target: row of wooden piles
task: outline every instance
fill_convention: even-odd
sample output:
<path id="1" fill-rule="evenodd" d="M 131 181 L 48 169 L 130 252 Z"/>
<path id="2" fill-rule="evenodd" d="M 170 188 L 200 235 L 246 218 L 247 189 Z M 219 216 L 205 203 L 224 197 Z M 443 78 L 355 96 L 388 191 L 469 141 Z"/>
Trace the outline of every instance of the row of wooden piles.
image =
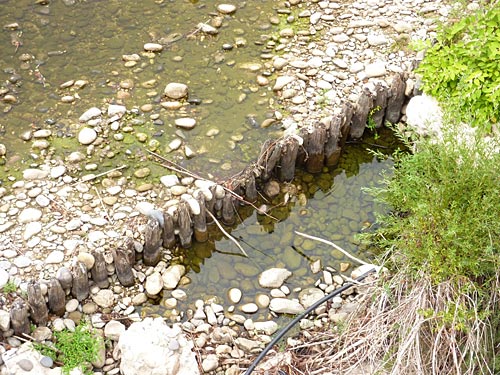
<path id="1" fill-rule="evenodd" d="M 390 87 L 378 83 L 373 92 L 367 89 L 362 92 L 356 105 L 346 102 L 339 113 L 333 116 L 328 124 L 319 122 L 310 129 L 301 129 L 297 137 L 289 137 L 277 140 L 269 140 L 264 143 L 257 160 L 236 176 L 222 184 L 225 192 L 223 197 L 217 198 L 217 185 L 211 186 L 212 199 L 207 201 L 202 191 L 195 197 L 200 208 L 195 215 L 187 202 L 181 202 L 173 215 L 164 212 L 162 218 L 149 218 L 144 231 L 145 242 L 142 253 L 136 253 L 132 239 L 126 239 L 123 248 L 112 251 L 116 276 L 121 285 L 127 287 L 135 284 L 132 268 L 139 258 L 147 266 L 155 266 L 162 258 L 164 249 L 171 249 L 179 245 L 183 248 L 191 247 L 192 241 L 204 242 L 208 240 L 207 225 L 213 222 L 212 215 L 226 225 L 230 226 L 236 223 L 236 211 L 239 206 L 257 201 L 259 188 L 272 179 L 277 179 L 282 182 L 293 180 L 297 166 L 304 168 L 311 173 L 318 173 L 326 166 L 335 166 L 347 139 L 357 139 L 362 138 L 369 116 L 377 128 L 388 122 L 395 123 L 401 118 L 401 112 L 406 99 L 405 94 L 406 87 L 403 75 L 395 75 Z M 90 270 L 81 262 L 77 262 L 71 271 L 63 267 L 48 284 L 48 303 L 46 303 L 38 282 L 31 282 L 28 287 L 28 301 L 18 298 L 14 303 L 10 313 L 12 326 L 16 334 L 29 333 L 29 316 L 36 325 L 46 325 L 49 311 L 61 317 L 65 311 L 66 295 L 71 295 L 81 302 L 89 296 L 89 271 L 91 280 L 102 289 L 109 287 L 109 277 L 103 253 L 94 252 L 95 263 Z M 303 140 L 301 145 L 298 138 Z"/>

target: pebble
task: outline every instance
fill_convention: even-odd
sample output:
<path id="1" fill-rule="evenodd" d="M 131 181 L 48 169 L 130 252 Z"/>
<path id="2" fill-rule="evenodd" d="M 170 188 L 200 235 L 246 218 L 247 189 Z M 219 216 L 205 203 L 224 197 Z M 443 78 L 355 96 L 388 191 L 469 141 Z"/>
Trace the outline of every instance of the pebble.
<path id="1" fill-rule="evenodd" d="M 19 213 L 18 218 L 18 222 L 22 224 L 24 223 L 35 222 L 39 220 L 42 216 L 42 211 L 38 209 L 34 208 L 26 208 Z"/>
<path id="2" fill-rule="evenodd" d="M 180 83 L 168 83 L 164 90 L 164 94 L 168 97 L 174 99 L 180 99 L 185 97 L 188 93 L 188 86 L 184 84 Z"/>
<path id="3" fill-rule="evenodd" d="M 85 127 L 80 130 L 80 131 L 78 135 L 78 141 L 83 145 L 88 145 L 94 142 L 97 138 L 97 133 L 93 128 Z"/>
<path id="4" fill-rule="evenodd" d="M 220 13 L 225 14 L 231 14 L 235 12 L 236 10 L 237 9 L 235 5 L 231 4 L 219 4 L 218 6 L 217 4 L 217 9 Z"/>
<path id="5" fill-rule="evenodd" d="M 186 129 L 190 129 L 194 128 L 196 124 L 196 120 L 192 118 L 179 118 L 175 120 L 175 125 L 181 128 Z"/>
<path id="6" fill-rule="evenodd" d="M 48 264 L 58 264 L 63 262 L 64 260 L 65 253 L 62 251 L 55 250 L 50 253 L 45 260 L 45 263 Z"/>
<path id="7" fill-rule="evenodd" d="M 270 303 L 269 308 L 272 311 L 276 313 L 293 314 L 298 314 L 304 312 L 304 307 L 297 301 L 284 298 L 273 298 Z"/>
<path id="8" fill-rule="evenodd" d="M 163 46 L 161 44 L 155 43 L 146 43 L 143 48 L 144 48 L 145 51 L 158 52 L 162 51 L 163 50 Z"/>
<path id="9" fill-rule="evenodd" d="M 228 292 L 228 297 L 230 302 L 234 304 L 235 304 L 239 303 L 242 297 L 242 292 L 240 289 L 236 288 L 231 288 Z"/>
<path id="10" fill-rule="evenodd" d="M 82 114 L 79 119 L 80 122 L 87 122 L 92 119 L 97 117 L 101 116 L 102 113 L 100 109 L 96 107 L 93 107 L 89 109 Z"/>
<path id="11" fill-rule="evenodd" d="M 268 288 L 277 288 L 281 287 L 285 280 L 293 274 L 291 272 L 283 268 L 271 268 L 261 273 L 258 280 L 261 287 Z"/>

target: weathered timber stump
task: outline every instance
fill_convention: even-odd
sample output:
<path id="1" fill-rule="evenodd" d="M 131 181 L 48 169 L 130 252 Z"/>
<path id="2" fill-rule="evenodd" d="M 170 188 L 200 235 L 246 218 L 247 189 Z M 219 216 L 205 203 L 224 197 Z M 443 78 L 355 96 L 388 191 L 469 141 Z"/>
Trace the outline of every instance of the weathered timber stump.
<path id="1" fill-rule="evenodd" d="M 385 120 L 393 124 L 397 123 L 401 116 L 401 112 L 405 99 L 405 91 L 406 85 L 403 78 L 403 73 L 395 75 L 391 84 L 390 92 L 385 113 Z"/>
<path id="2" fill-rule="evenodd" d="M 28 299 L 28 303 L 30 310 L 30 316 L 33 322 L 39 326 L 45 326 L 48 321 L 48 311 L 44 296 L 43 295 L 39 283 L 33 281 L 28 283 L 27 290 Z"/>
<path id="3" fill-rule="evenodd" d="M 368 120 L 369 113 L 373 107 L 373 98 L 368 88 L 365 88 L 359 98 L 351 121 L 350 137 L 354 139 L 358 139 L 362 137 Z"/>
<path id="4" fill-rule="evenodd" d="M 66 304 L 65 297 L 65 293 L 60 283 L 56 278 L 52 278 L 49 282 L 48 287 L 48 306 L 50 311 L 54 314 L 58 316 L 63 316 L 66 311 L 65 304 Z"/>
<path id="5" fill-rule="evenodd" d="M 271 140 L 266 140 L 262 146 L 260 155 L 257 162 L 259 167 L 262 171 L 260 177 L 263 182 L 267 181 L 273 176 L 273 172 L 276 166 L 279 161 L 281 153 L 281 146 L 278 142 L 274 142 Z"/>
<path id="6" fill-rule="evenodd" d="M 310 133 L 307 139 L 307 144 L 304 144 L 307 153 L 307 157 L 305 163 L 307 172 L 312 173 L 317 173 L 321 172 L 324 165 L 324 160 L 325 152 L 324 154 L 325 145 L 327 138 L 327 134 L 325 126 L 321 123 L 317 123 L 316 125 Z"/>
<path id="7" fill-rule="evenodd" d="M 341 133 L 342 117 L 337 114 L 332 117 L 329 127 L 327 129 L 327 141 L 325 144 L 325 166 L 336 166 L 340 158 L 342 148 L 340 144 L 341 142 Z"/>
<path id="8" fill-rule="evenodd" d="M 87 273 L 87 269 L 84 263 L 81 262 L 77 262 L 73 270 L 73 281 L 72 285 L 71 294 L 79 301 L 86 299 L 89 295 L 89 282 Z"/>
<path id="9" fill-rule="evenodd" d="M 377 130 L 383 126 L 383 122 L 388 99 L 389 91 L 387 87 L 381 83 L 377 83 L 375 89 L 375 96 L 373 104 L 373 108 L 371 111 L 371 118 Z"/>
<path id="10" fill-rule="evenodd" d="M 198 215 L 194 215 L 193 220 L 194 230 L 194 234 L 196 241 L 201 242 L 206 242 L 208 239 L 208 234 L 206 220 L 206 215 L 205 198 L 203 193 L 200 190 L 197 194 L 196 199 L 200 207 L 200 211 Z"/>
<path id="11" fill-rule="evenodd" d="M 56 274 L 56 279 L 60 282 L 61 286 L 64 290 L 70 290 L 72 286 L 73 280 L 73 276 L 71 272 L 68 268 L 64 267 L 60 267 L 62 268 L 59 268 Z"/>
<path id="12" fill-rule="evenodd" d="M 94 282 L 99 288 L 104 289 L 108 288 L 109 285 L 108 274 L 104 257 L 102 253 L 98 251 L 91 252 L 94 257 L 95 261 L 93 266 L 90 271 L 91 273 L 91 277 Z"/>
<path id="13" fill-rule="evenodd" d="M 145 228 L 144 235 L 145 240 L 143 252 L 143 260 L 145 265 L 150 266 L 155 266 L 161 259 L 161 246 L 163 242 L 162 234 L 162 229 L 159 222 L 155 218 L 150 218 L 147 223 Z"/>
<path id="14" fill-rule="evenodd" d="M 234 225 L 236 221 L 235 210 L 234 198 L 232 194 L 228 192 L 227 191 L 222 201 L 222 222 L 227 225 L 229 226 Z"/>
<path id="15" fill-rule="evenodd" d="M 163 239 L 162 237 L 163 243 L 163 247 L 167 249 L 171 249 L 175 247 L 176 241 L 175 236 L 175 232 L 174 221 L 172 217 L 169 213 L 165 212 L 163 214 L 164 225 L 163 223 Z"/>
<path id="16" fill-rule="evenodd" d="M 283 145 L 280 147 L 281 153 L 279 168 L 278 173 L 278 179 L 283 182 L 284 181 L 290 181 L 294 178 L 299 149 L 300 145 L 297 139 L 293 137 L 290 137 L 285 140 Z"/>
<path id="17" fill-rule="evenodd" d="M 131 237 L 125 237 L 123 245 L 123 250 L 125 254 L 130 265 L 133 266 L 136 262 L 136 256 L 134 239 Z"/>
<path id="18" fill-rule="evenodd" d="M 121 284 L 126 287 L 134 285 L 135 280 L 134 279 L 134 275 L 126 253 L 122 249 L 117 249 L 112 251 L 113 258 L 115 266 L 115 271 L 118 279 Z"/>
<path id="19" fill-rule="evenodd" d="M 23 337 L 23 334 L 30 335 L 30 325 L 28 317 L 28 308 L 25 302 L 22 298 L 18 297 L 13 303 L 11 308 L 10 315 L 11 324 L 15 335 Z"/>
<path id="20" fill-rule="evenodd" d="M 340 126 L 341 136 L 341 140 L 340 145 L 343 149 L 350 133 L 351 125 L 352 118 L 354 114 L 354 107 L 352 103 L 348 102 L 344 102 L 343 106 L 342 106 L 340 114 L 342 121 Z"/>
<path id="21" fill-rule="evenodd" d="M 180 245 L 184 248 L 189 248 L 192 243 L 192 234 L 193 236 L 192 224 L 188 204 L 185 202 L 181 202 L 178 207 L 178 221 L 179 235 Z"/>
<path id="22" fill-rule="evenodd" d="M 258 192 L 256 186 L 256 182 L 254 170 L 256 169 L 256 166 L 252 165 L 248 170 L 246 174 L 247 178 L 246 177 L 245 190 L 245 198 L 248 202 L 253 203 L 258 200 Z"/>

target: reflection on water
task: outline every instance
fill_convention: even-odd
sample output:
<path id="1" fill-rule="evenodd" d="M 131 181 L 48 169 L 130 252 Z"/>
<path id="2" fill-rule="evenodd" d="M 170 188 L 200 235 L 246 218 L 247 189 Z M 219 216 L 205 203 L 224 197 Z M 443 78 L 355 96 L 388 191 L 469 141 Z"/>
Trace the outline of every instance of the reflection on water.
<path id="1" fill-rule="evenodd" d="M 0 91 L 12 96 L 11 100 L 0 100 L 0 127 L 3 131 L 2 143 L 7 145 L 11 164 L 20 157 L 30 162 L 40 150 L 30 150 L 31 142 L 23 142 L 18 138 L 24 131 L 48 128 L 54 130 L 51 145 L 56 146 L 63 155 L 82 147 L 67 137 L 78 133 L 78 117 L 91 106 L 100 107 L 104 102 L 123 103 L 129 108 L 144 108 L 138 114 L 143 120 L 134 130 L 148 134 L 148 142 L 135 142 L 140 149 L 146 147 L 151 139 L 159 141 L 161 150 L 180 134 L 173 123 L 176 117 L 195 117 L 198 125 L 192 130 L 182 132 L 183 142 L 199 154 L 189 164 L 193 171 L 206 171 L 207 164 L 216 172 L 225 167 L 234 173 L 255 157 L 260 144 L 272 130 L 255 128 L 249 118 L 256 119 L 256 125 L 265 119 L 272 93 L 267 87 L 259 87 L 255 75 L 265 73 L 260 56 L 260 42 L 265 32 L 271 32 L 271 25 L 268 20 L 276 3 L 272 0 L 254 0 L 250 3 L 239 2 L 237 12 L 232 16 L 221 16 L 216 10 L 217 1 L 210 0 L 190 1 L 185 0 L 103 1 L 52 1 L 43 6 L 32 0 L 2 0 L 0 4 Z M 190 98 L 195 105 L 188 106 L 180 113 L 162 108 L 159 103 L 168 82 L 182 82 L 189 86 Z M 222 25 L 217 36 L 202 35 L 197 26 L 200 22 L 211 22 L 218 17 Z M 112 156 L 88 161 L 114 166 L 123 164 L 124 152 L 116 152 Z M 143 44 L 156 41 L 164 45 L 163 52 L 147 54 L 143 50 Z M 121 56 L 139 53 L 140 59 L 135 66 L 128 66 Z M 256 71 L 240 68 L 245 63 L 258 63 L 262 67 Z M 178 160 L 185 159 L 179 150 L 168 156 Z M 205 135 L 212 128 L 218 129 L 218 134 L 209 138 Z M 232 157 L 227 166 L 221 156 L 230 152 Z M 112 139 L 107 139 L 112 149 L 121 147 Z M 62 84 L 72 81 L 84 82 L 83 86 Z M 67 103 L 62 102 L 64 97 L 73 97 L 74 101 Z M 222 49 L 225 43 L 233 49 Z"/>

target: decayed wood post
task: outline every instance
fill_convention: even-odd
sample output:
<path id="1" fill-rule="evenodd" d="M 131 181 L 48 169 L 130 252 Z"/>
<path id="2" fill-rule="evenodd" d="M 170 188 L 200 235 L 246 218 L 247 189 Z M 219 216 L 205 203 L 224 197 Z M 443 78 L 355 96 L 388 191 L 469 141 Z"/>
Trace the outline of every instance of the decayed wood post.
<path id="1" fill-rule="evenodd" d="M 189 248 L 192 243 L 193 230 L 192 229 L 192 223 L 189 211 L 188 204 L 185 202 L 181 202 L 178 207 L 178 215 L 179 213 L 178 219 L 179 237 L 180 243 L 183 248 Z"/>
<path id="2" fill-rule="evenodd" d="M 279 181 L 292 181 L 295 175 L 296 164 L 298 156 L 299 147 L 299 143 L 297 139 L 293 137 L 288 137 L 281 148 L 282 152 L 280 160 L 280 166 L 278 174 Z"/>
<path id="3" fill-rule="evenodd" d="M 223 197 L 222 206 L 222 222 L 227 225 L 234 225 L 236 221 L 235 214 L 235 208 L 233 196 L 228 192 L 226 192 L 224 199 Z"/>
<path id="4" fill-rule="evenodd" d="M 145 265 L 150 266 L 155 266 L 160 261 L 161 257 L 161 246 L 163 241 L 162 234 L 162 229 L 159 222 L 155 218 L 150 218 L 147 223 L 145 228 L 144 235 L 145 240 L 143 252 L 143 260 Z"/>
<path id="5" fill-rule="evenodd" d="M 194 227 L 194 234 L 196 241 L 201 242 L 206 242 L 208 239 L 208 234 L 206 222 L 206 216 L 205 199 L 204 194 L 200 190 L 195 197 L 200 207 L 200 214 L 194 215 L 193 219 Z"/>
<path id="6" fill-rule="evenodd" d="M 163 214 L 164 225 L 163 223 L 163 247 L 167 249 L 171 249 L 175 247 L 176 242 L 175 235 L 175 231 L 174 222 L 172 217 L 169 213 L 165 212 Z"/>
<path id="7" fill-rule="evenodd" d="M 248 171 L 245 183 L 245 198 L 248 202 L 253 203 L 257 200 L 258 196 L 256 185 L 255 175 L 253 171 L 256 169 L 253 165 L 248 169 Z"/>
<path id="8" fill-rule="evenodd" d="M 59 268 L 56 274 L 56 277 L 60 283 L 62 288 L 65 290 L 70 290 L 72 287 L 73 280 L 73 276 L 69 269 L 65 267 L 60 267 L 62 268 Z"/>
<path id="9" fill-rule="evenodd" d="M 89 283 L 87 273 L 87 269 L 84 263 L 78 261 L 72 271 L 73 277 L 73 283 L 71 293 L 79 302 L 85 299 L 89 296 Z"/>
<path id="10" fill-rule="evenodd" d="M 27 287 L 28 303 L 30 310 L 30 316 L 32 320 L 36 325 L 41 326 L 45 326 L 48 321 L 48 311 L 44 296 L 43 297 L 39 282 L 29 282 Z"/>
<path id="11" fill-rule="evenodd" d="M 93 266 L 90 271 L 92 279 L 97 286 L 102 289 L 108 288 L 109 285 L 108 274 L 105 261 L 104 256 L 101 252 L 97 251 L 93 251 L 92 253 L 94 257 L 95 261 Z"/>
<path id="12" fill-rule="evenodd" d="M 342 120 L 340 128 L 341 134 L 341 139 L 340 144 L 341 148 L 345 148 L 344 147 L 349 135 L 351 127 L 351 123 L 354 112 L 354 108 L 353 104 L 346 100 L 343 105 L 340 114 Z"/>
<path id="13" fill-rule="evenodd" d="M 52 278 L 49 282 L 48 287 L 48 306 L 50 311 L 54 314 L 58 316 L 63 316 L 66 311 L 65 304 L 65 293 L 60 283 L 56 278 Z"/>
<path id="14" fill-rule="evenodd" d="M 341 142 L 341 129 L 342 119 L 340 115 L 336 114 L 332 118 L 329 126 L 327 130 L 327 141 L 325 145 L 325 164 L 328 166 L 337 166 L 341 153 L 342 148 L 340 144 Z"/>
<path id="15" fill-rule="evenodd" d="M 116 274 L 119 281 L 123 286 L 128 287 L 134 285 L 134 276 L 131 265 L 129 263 L 128 258 L 122 249 L 117 249 L 112 251 L 113 258 L 115 269 Z"/>
<path id="16" fill-rule="evenodd" d="M 358 100 L 351 122 L 350 137 L 354 139 L 358 139 L 362 137 L 367 123 L 368 117 L 370 111 L 373 107 L 373 98 L 368 88 L 364 88 L 364 89 Z"/>
<path id="17" fill-rule="evenodd" d="M 267 140 L 262 147 L 260 155 L 258 159 L 258 164 L 262 171 L 261 176 L 261 180 L 264 182 L 270 179 L 273 174 L 273 170 L 279 161 L 281 153 L 281 146 L 279 142 L 275 142 Z"/>
<path id="18" fill-rule="evenodd" d="M 387 106 L 388 96 L 389 92 L 387 87 L 381 83 L 377 83 L 375 89 L 376 95 L 374 99 L 373 106 L 371 113 L 371 118 L 377 129 L 383 126 L 383 122 L 386 108 Z"/>
<path id="19" fill-rule="evenodd" d="M 385 120 L 393 124 L 397 123 L 401 116 L 401 112 L 405 99 L 405 89 L 406 85 L 403 79 L 403 73 L 395 75 L 391 84 L 390 92 L 385 113 Z"/>
<path id="20" fill-rule="evenodd" d="M 10 316 L 11 325 L 15 335 L 23 337 L 23 334 L 30 334 L 30 325 L 28 317 L 28 308 L 25 302 L 22 298 L 18 297 L 13 303 L 11 307 Z"/>
<path id="21" fill-rule="evenodd" d="M 128 261 L 131 266 L 135 265 L 136 261 L 136 256 L 134 240 L 132 237 L 125 237 L 122 249 L 127 257 Z"/>
<path id="22" fill-rule="evenodd" d="M 326 130 L 324 125 L 318 122 L 314 127 L 308 138 L 307 144 L 304 146 L 306 150 L 307 154 L 306 165 L 306 170 L 310 173 L 317 173 L 321 172 L 324 165 L 324 152 L 326 140 Z"/>

